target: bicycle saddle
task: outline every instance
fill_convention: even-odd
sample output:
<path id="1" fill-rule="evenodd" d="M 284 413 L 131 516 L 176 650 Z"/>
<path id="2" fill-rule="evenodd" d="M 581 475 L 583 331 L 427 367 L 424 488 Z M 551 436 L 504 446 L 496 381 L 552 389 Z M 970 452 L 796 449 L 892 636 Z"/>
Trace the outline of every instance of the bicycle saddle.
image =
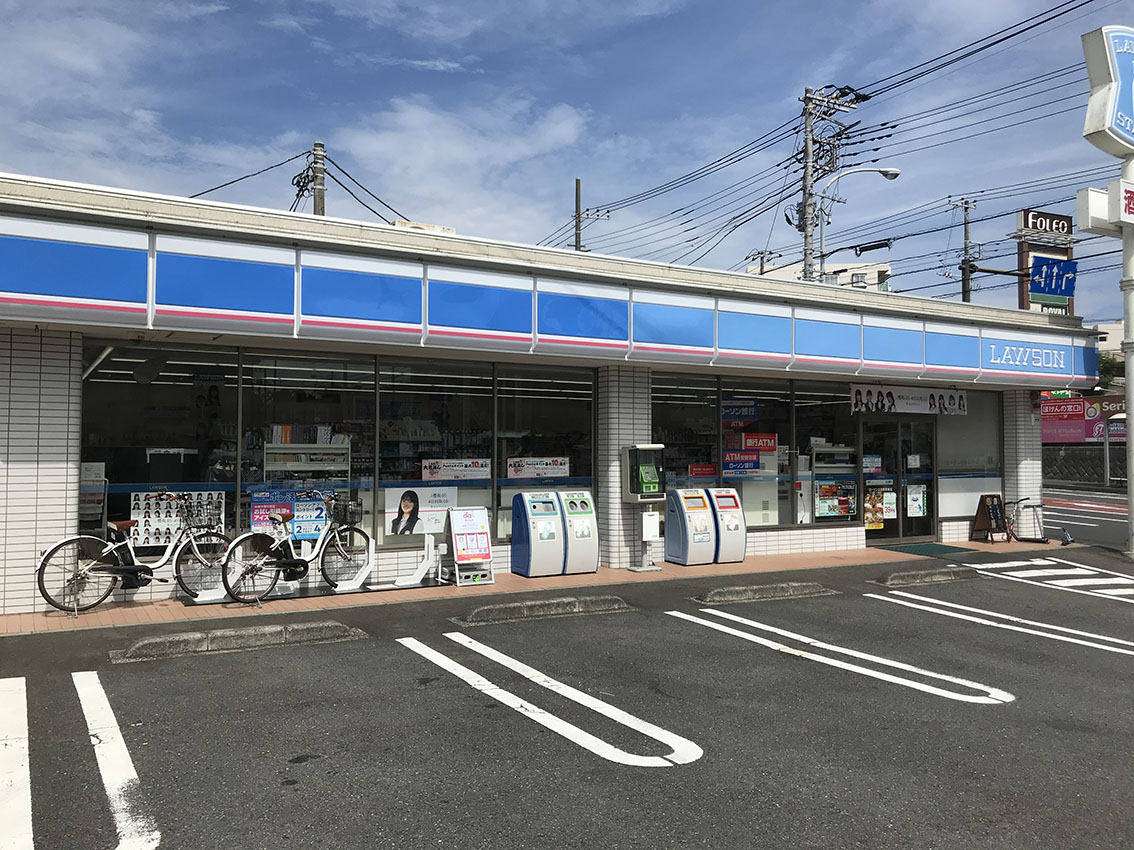
<path id="1" fill-rule="evenodd" d="M 111 521 L 107 523 L 109 527 L 117 531 L 122 532 L 134 527 L 138 524 L 138 520 L 133 520 Z"/>
<path id="2" fill-rule="evenodd" d="M 273 512 L 269 514 L 269 519 L 275 523 L 283 524 L 291 520 L 295 515 L 291 512 L 284 511 L 282 512 Z"/>

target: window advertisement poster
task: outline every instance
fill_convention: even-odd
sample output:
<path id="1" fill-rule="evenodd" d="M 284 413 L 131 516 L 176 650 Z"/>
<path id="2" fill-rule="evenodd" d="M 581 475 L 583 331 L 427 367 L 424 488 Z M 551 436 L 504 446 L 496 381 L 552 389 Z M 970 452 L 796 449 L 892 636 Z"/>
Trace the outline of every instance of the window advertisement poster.
<path id="1" fill-rule="evenodd" d="M 744 451 L 756 451 L 777 452 L 777 435 L 773 433 L 745 433 L 724 434 L 724 446 L 725 450 Z"/>
<path id="2" fill-rule="evenodd" d="M 891 490 L 884 492 L 883 503 L 883 518 L 887 520 L 897 519 L 897 493 Z"/>
<path id="3" fill-rule="evenodd" d="M 487 458 L 469 459 L 427 459 L 422 461 L 422 479 L 426 481 L 450 480 L 486 480 L 490 479 L 491 460 Z"/>
<path id="4" fill-rule="evenodd" d="M 881 530 L 884 526 L 884 511 L 883 506 L 885 491 L 881 488 L 867 487 L 864 497 L 864 523 L 867 530 Z"/>
<path id="5" fill-rule="evenodd" d="M 453 507 L 448 510 L 455 563 L 460 564 L 490 561 L 492 557 L 489 536 L 487 509 L 483 507 Z"/>
<path id="6" fill-rule="evenodd" d="M 925 499 L 926 491 L 926 485 L 922 484 L 909 484 L 907 487 L 907 500 L 906 513 L 907 517 L 924 517 L 926 514 L 926 503 Z"/>
<path id="7" fill-rule="evenodd" d="M 723 472 L 731 477 L 742 476 L 757 476 L 760 472 L 760 451 L 724 451 L 723 456 Z"/>
<path id="8" fill-rule="evenodd" d="M 138 522 L 130 531 L 134 545 L 143 546 L 163 546 L 171 542 L 182 527 L 180 515 L 175 503 L 162 499 L 145 499 L 146 495 L 154 495 L 153 491 L 137 491 L 130 494 L 130 518 Z M 191 495 L 195 501 L 215 503 L 219 505 L 219 514 L 223 522 L 225 491 L 194 491 Z M 217 530 L 223 530 L 219 524 Z"/>
<path id="9" fill-rule="evenodd" d="M 717 475 L 717 468 L 715 464 L 690 464 L 688 467 L 688 477 L 708 477 L 715 478 Z"/>
<path id="10" fill-rule="evenodd" d="M 748 425 L 756 421 L 758 408 L 757 399 L 753 398 L 723 397 L 721 401 L 721 417 L 723 426 L 731 430 L 742 430 Z"/>
<path id="11" fill-rule="evenodd" d="M 883 385 L 851 384 L 851 413 L 906 413 L 944 415 L 967 415 L 968 408 L 966 390 L 940 389 Z"/>
<path id="12" fill-rule="evenodd" d="M 272 513 L 290 512 L 294 517 L 291 523 L 293 540 L 313 540 L 318 538 L 329 520 L 323 501 L 317 497 L 301 497 L 303 491 L 285 490 L 266 490 L 251 492 L 251 530 L 267 533 L 277 537 L 282 537 L 284 533 L 283 527 L 273 523 L 270 517 Z"/>
<path id="13" fill-rule="evenodd" d="M 816 491 L 816 508 L 815 513 L 817 517 L 826 517 L 849 516 L 855 513 L 855 495 L 857 488 L 857 482 L 837 481 L 817 482 Z"/>
<path id="14" fill-rule="evenodd" d="M 515 457 L 507 459 L 507 477 L 511 479 L 520 478 L 543 478 L 570 477 L 570 462 L 568 457 Z"/>
<path id="15" fill-rule="evenodd" d="M 878 454 L 864 454 L 862 458 L 862 468 L 864 473 L 878 473 L 882 472 L 882 456 Z"/>
<path id="16" fill-rule="evenodd" d="M 386 534 L 444 534 L 447 512 L 457 506 L 457 487 L 420 487 L 412 489 L 398 488 L 384 488 L 385 497 L 384 530 Z"/>

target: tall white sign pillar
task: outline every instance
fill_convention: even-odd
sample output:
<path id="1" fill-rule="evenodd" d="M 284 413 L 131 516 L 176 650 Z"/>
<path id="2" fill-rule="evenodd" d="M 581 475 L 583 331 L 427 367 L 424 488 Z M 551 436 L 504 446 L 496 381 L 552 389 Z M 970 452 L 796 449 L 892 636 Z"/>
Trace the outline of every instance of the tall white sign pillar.
<path id="1" fill-rule="evenodd" d="M 1077 196 L 1078 228 L 1086 232 L 1122 238 L 1123 247 L 1123 268 L 1120 286 L 1123 298 L 1124 336 L 1122 345 L 1126 374 L 1126 410 L 1134 410 L 1134 27 L 1106 26 L 1083 35 L 1082 40 L 1091 89 L 1083 134 L 1086 139 L 1100 149 L 1123 160 L 1120 179 L 1110 182 L 1105 193 L 1094 189 L 1080 190 Z M 1134 518 L 1134 434 L 1129 434 L 1126 442 L 1128 514 Z M 1128 523 L 1126 554 L 1134 559 L 1134 523 Z"/>

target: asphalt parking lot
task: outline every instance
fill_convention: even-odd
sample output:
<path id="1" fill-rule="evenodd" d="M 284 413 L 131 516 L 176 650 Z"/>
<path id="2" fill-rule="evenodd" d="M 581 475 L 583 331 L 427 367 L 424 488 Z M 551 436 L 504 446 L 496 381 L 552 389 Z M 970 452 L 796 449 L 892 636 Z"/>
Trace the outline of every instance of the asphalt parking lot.
<path id="1" fill-rule="evenodd" d="M 1134 832 L 1129 742 L 1134 723 L 1128 692 L 1134 661 L 1134 608 L 1119 590 L 1134 571 L 1105 550 L 1053 550 L 1026 557 L 979 555 L 980 578 L 895 589 L 869 582 L 891 568 L 809 570 L 803 578 L 838 592 L 816 597 L 710 606 L 692 599 L 725 579 L 614 587 L 634 609 L 624 613 L 528 620 L 461 629 L 449 619 L 467 614 L 468 600 L 335 611 L 336 619 L 366 632 L 363 639 L 111 665 L 106 654 L 139 638 L 139 629 L 14 637 L 0 641 L 0 754 L 0 811 L 11 828 L 3 850 L 73 846 L 200 847 L 627 847 L 1116 848 Z M 753 576 L 758 583 L 801 577 Z"/>

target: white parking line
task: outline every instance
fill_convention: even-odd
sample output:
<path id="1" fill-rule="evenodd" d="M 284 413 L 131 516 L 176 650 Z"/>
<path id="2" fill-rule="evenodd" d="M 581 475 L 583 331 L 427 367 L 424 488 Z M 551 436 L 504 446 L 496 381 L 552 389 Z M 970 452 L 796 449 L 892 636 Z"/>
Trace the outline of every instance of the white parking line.
<path id="1" fill-rule="evenodd" d="M 32 813 L 29 756 L 28 721 L 25 678 L 18 677 L 0 679 L 0 850 L 30 850 L 33 846 Z"/>
<path id="2" fill-rule="evenodd" d="M 639 767 L 666 767 L 693 762 L 704 754 L 700 747 L 686 739 L 640 719 L 605 702 L 555 680 L 524 664 L 459 633 L 447 633 L 446 637 L 524 676 L 532 681 L 604 716 L 670 747 L 671 753 L 665 756 L 642 756 L 629 753 L 610 744 L 500 687 L 464 666 L 413 638 L 399 638 L 397 642 L 458 677 L 474 688 L 595 754 L 612 762 Z"/>
<path id="3" fill-rule="evenodd" d="M 963 565 L 974 569 L 983 575 L 1074 593 L 1092 596 L 1096 598 L 1106 598 L 1134 604 L 1134 599 L 1114 594 L 1105 594 L 1100 590 L 1081 589 L 1073 587 L 1064 587 L 1049 581 L 1039 581 L 1027 578 L 1021 578 L 1002 571 L 1006 567 L 1013 567 L 1037 564 L 1053 564 L 1057 563 L 1079 568 L 1099 576 L 1107 575 L 1120 577 L 1134 581 L 1134 576 L 1084 565 L 1061 558 L 1052 558 L 1048 559 L 1036 559 L 1026 562 L 1012 561 L 1000 563 L 968 564 Z"/>
<path id="4" fill-rule="evenodd" d="M 1101 578 L 1059 579 L 1052 580 L 1050 584 L 1062 587 L 1092 586 L 1122 584 L 1130 585 L 1134 583 L 1131 579 L 1115 577 L 1104 577 Z"/>
<path id="5" fill-rule="evenodd" d="M 1002 574 L 1022 578 L 1029 578 L 1063 576 L 1076 575 L 1095 575 L 1093 570 L 1078 568 L 1044 568 L 1040 569 L 1022 570 L 1006 572 Z"/>
<path id="6" fill-rule="evenodd" d="M 865 597 L 901 605 L 975 623 L 1081 645 L 1116 653 L 1134 656 L 1134 642 L 1045 623 L 1023 619 L 1000 613 L 947 602 L 900 591 L 893 591 L 888 595 L 865 593 Z M 1079 639 L 1084 637 L 1129 647 L 1125 650 L 1119 646 L 1096 643 L 1092 640 Z M 959 611 L 974 612 L 985 617 L 972 616 Z M 928 604 L 915 604 L 904 599 L 914 599 Z M 1037 627 L 1037 629 L 1009 624 L 1016 623 Z M 996 622 L 986 617 L 994 617 L 1007 622 Z M 1051 634 L 1052 630 L 1067 634 Z M 905 597 L 901 599 L 892 598 L 895 596 Z M 1078 639 L 1068 635 L 1079 635 Z"/>
<path id="7" fill-rule="evenodd" d="M 118 850 L 151 850 L 159 845 L 161 836 L 154 821 L 142 808 L 143 802 L 137 775 L 114 714 L 96 672 L 73 672 L 72 677 L 80 701 L 119 838 Z"/>
<path id="8" fill-rule="evenodd" d="M 777 651 L 943 697 L 969 703 L 1000 705 L 1016 700 L 1013 695 L 1005 691 L 974 682 L 929 671 L 896 661 L 817 641 L 811 638 L 740 617 L 723 611 L 700 609 L 702 613 L 716 616 L 793 639 L 813 647 L 850 656 L 876 664 L 894 668 L 984 692 L 988 696 L 975 696 L 937 687 L 890 674 L 811 653 L 678 611 L 668 611 L 667 614 L 754 642 Z"/>
<path id="9" fill-rule="evenodd" d="M 1098 593 L 1118 596 L 1129 595 L 1134 595 L 1134 587 L 1127 587 L 1125 588 L 1099 588 Z"/>

